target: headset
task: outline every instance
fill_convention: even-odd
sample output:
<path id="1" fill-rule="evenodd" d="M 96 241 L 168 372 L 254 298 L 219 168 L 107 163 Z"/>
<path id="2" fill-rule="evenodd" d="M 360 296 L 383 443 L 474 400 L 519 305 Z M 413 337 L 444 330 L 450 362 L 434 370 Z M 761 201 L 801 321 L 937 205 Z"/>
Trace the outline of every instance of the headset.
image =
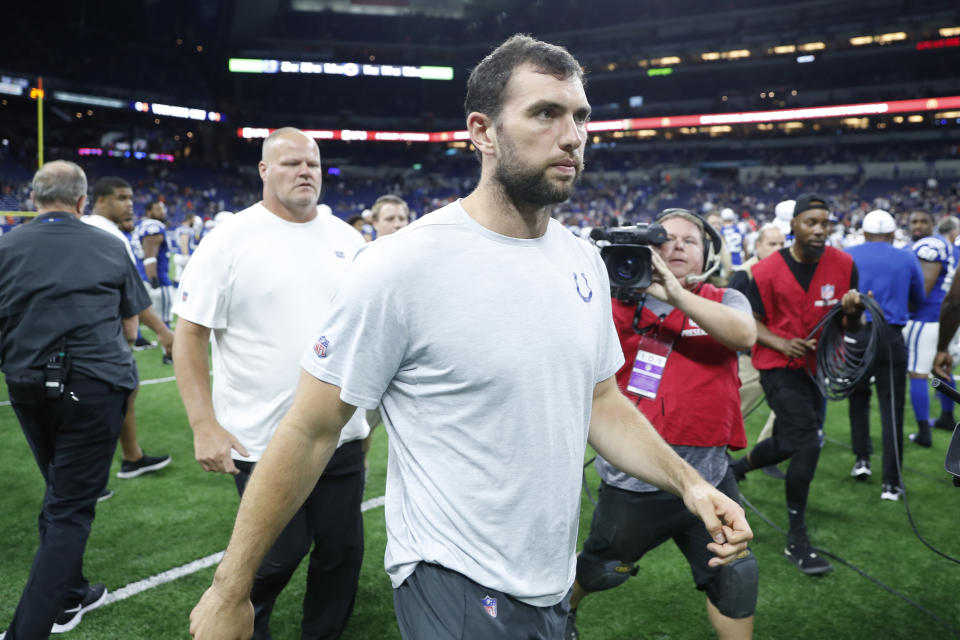
<path id="1" fill-rule="evenodd" d="M 660 223 L 664 218 L 681 213 L 690 215 L 701 222 L 704 233 L 709 242 L 705 243 L 703 248 L 704 260 L 701 274 L 697 275 L 690 274 L 685 277 L 686 283 L 695 283 L 704 281 L 720 268 L 723 240 L 718 231 L 711 226 L 702 216 L 687 209 L 681 208 L 666 208 L 655 216 L 655 222 Z"/>

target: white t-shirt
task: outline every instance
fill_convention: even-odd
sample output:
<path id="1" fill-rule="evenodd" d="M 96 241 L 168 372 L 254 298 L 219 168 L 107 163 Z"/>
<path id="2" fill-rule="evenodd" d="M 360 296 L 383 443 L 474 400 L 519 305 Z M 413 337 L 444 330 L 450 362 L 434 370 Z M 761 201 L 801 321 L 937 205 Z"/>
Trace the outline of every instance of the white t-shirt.
<path id="1" fill-rule="evenodd" d="M 300 372 L 298 364 L 304 349 L 313 342 L 333 295 L 347 271 L 354 254 L 365 242 L 357 231 L 333 215 L 320 213 L 311 222 L 295 223 L 282 220 L 259 203 L 237 214 L 230 224 L 220 227 L 200 244 L 185 268 L 175 300 L 174 313 L 190 321 L 211 329 L 213 376 L 212 398 L 215 414 L 221 425 L 240 440 L 250 457 L 233 452 L 234 459 L 256 461 L 262 456 L 281 418 L 291 406 Z M 360 411 L 356 413 L 342 433 L 340 443 L 363 438 L 370 432 Z"/>
<path id="2" fill-rule="evenodd" d="M 499 235 L 476 223 L 457 201 L 426 216 L 401 231 L 368 244 L 359 252 L 314 346 L 303 357 L 302 366 L 319 379 L 340 386 L 343 401 L 369 409 L 380 406 L 389 437 L 386 506 L 387 544 L 385 566 L 394 586 L 399 587 L 421 561 L 436 563 L 538 607 L 559 603 L 574 580 L 582 467 L 595 384 L 612 376 L 624 362 L 612 319 L 608 278 L 597 250 L 552 220 L 542 238 L 520 239 Z"/>
<path id="3" fill-rule="evenodd" d="M 133 252 L 130 241 L 114 222 L 99 214 L 91 214 L 80 217 L 82 221 L 90 225 L 101 229 L 122 240 L 132 262 L 136 265 L 136 259 Z"/>

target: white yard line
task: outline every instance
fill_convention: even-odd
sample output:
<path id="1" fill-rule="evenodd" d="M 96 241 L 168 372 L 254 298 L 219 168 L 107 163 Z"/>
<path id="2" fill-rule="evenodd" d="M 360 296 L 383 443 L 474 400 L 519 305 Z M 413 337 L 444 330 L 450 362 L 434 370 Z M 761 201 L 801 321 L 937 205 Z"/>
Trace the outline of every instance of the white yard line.
<path id="1" fill-rule="evenodd" d="M 114 591 L 110 591 L 100 606 L 106 606 L 112 603 L 120 601 L 139 594 L 147 590 L 197 572 L 214 565 L 220 561 L 225 552 L 221 551 L 205 557 L 141 580 L 129 584 Z M 364 512 L 384 505 L 386 497 L 380 496 L 366 501 L 361 504 L 361 511 Z"/>

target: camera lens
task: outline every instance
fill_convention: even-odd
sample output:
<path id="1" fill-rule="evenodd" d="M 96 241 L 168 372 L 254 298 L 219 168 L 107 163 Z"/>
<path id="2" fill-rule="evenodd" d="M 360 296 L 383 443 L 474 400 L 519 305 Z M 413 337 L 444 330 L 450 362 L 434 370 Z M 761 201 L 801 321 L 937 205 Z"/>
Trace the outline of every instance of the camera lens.
<path id="1" fill-rule="evenodd" d="M 622 282 L 632 282 L 637 276 L 641 265 L 638 259 L 633 256 L 624 256 L 616 263 L 615 268 L 617 279 Z"/>

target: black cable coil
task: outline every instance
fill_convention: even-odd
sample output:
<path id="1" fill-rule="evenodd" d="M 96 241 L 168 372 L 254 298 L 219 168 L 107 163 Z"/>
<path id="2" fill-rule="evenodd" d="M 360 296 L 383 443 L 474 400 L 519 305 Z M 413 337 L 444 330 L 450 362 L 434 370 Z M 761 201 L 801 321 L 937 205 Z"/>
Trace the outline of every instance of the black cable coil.
<path id="1" fill-rule="evenodd" d="M 808 335 L 808 339 L 814 336 L 822 327 L 823 331 L 818 341 L 816 352 L 816 369 L 815 382 L 825 397 L 831 400 L 844 400 L 870 375 L 874 361 L 881 345 L 881 341 L 887 333 L 887 324 L 881 308 L 871 296 L 861 294 L 861 301 L 872 317 L 871 329 L 864 340 L 855 340 L 849 337 L 841 324 L 845 315 L 839 302 L 833 306 Z"/>

